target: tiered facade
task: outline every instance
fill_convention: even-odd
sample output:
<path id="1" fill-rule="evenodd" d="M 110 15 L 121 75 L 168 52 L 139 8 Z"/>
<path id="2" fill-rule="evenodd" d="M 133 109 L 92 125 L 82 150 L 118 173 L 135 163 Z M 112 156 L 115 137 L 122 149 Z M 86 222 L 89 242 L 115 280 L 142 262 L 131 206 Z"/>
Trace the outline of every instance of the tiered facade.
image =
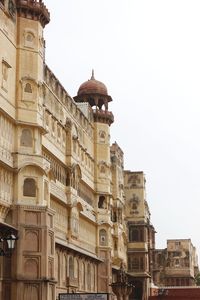
<path id="1" fill-rule="evenodd" d="M 135 291 L 134 291 L 136 298 L 141 299 L 142 295 L 145 297 L 148 297 L 148 288 L 151 284 L 151 277 L 152 269 L 154 261 L 155 239 L 155 231 L 150 221 L 150 214 L 148 204 L 146 200 L 145 181 L 145 177 L 143 172 L 138 172 L 124 171 L 124 178 L 126 202 L 126 216 L 128 232 L 128 245 L 127 249 L 128 265 L 128 271 L 134 279 L 134 283 L 136 287 Z"/>
<path id="2" fill-rule="evenodd" d="M 190 239 L 177 239 L 175 240 L 167 240 L 167 249 L 156 249 L 155 254 L 155 261 L 153 273 L 154 283 L 159 286 L 196 286 L 195 277 L 198 272 L 198 262 L 197 257 L 196 250 L 192 243 Z"/>
<path id="3" fill-rule="evenodd" d="M 9 300 L 55 300 L 59 293 L 72 292 L 112 292 L 110 285 L 115 279 L 117 272 L 123 263 L 131 279 L 136 275 L 139 289 L 140 299 L 147 300 L 151 269 L 151 252 L 154 246 L 154 231 L 149 219 L 150 215 L 144 193 L 144 174 L 126 172 L 124 178 L 123 153 L 117 143 L 110 145 L 110 126 L 114 120 L 112 113 L 107 109 L 111 99 L 104 84 L 96 80 L 93 73 L 90 80 L 81 85 L 76 96 L 72 99 L 45 63 L 43 29 L 50 19 L 48 10 L 41 0 L 0 0 L 0 170 L 0 233 L 15 232 L 19 237 L 12 256 L 0 256 L 0 299 Z M 6 249 L 5 241 L 0 243 L 0 247 Z"/>

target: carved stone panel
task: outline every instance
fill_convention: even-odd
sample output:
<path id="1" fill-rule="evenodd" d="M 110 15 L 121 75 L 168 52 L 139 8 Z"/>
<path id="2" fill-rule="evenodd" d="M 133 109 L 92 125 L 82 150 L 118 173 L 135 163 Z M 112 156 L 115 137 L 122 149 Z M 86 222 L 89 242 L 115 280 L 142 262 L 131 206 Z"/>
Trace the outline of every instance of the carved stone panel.
<path id="1" fill-rule="evenodd" d="M 33 31 L 27 30 L 24 32 L 24 47 L 30 48 L 34 48 L 35 46 L 35 35 Z"/>
<path id="2" fill-rule="evenodd" d="M 25 211 L 25 220 L 26 224 L 33 225 L 40 225 L 40 223 L 41 213 L 39 212 L 29 211 Z"/>
<path id="3" fill-rule="evenodd" d="M 39 258 L 37 257 L 26 257 L 24 262 L 24 266 L 25 276 L 27 278 L 34 279 L 38 279 L 39 275 Z"/>
<path id="4" fill-rule="evenodd" d="M 39 251 L 39 231 L 37 230 L 29 230 L 29 229 L 25 231 L 25 249 L 26 251 L 37 252 Z"/>

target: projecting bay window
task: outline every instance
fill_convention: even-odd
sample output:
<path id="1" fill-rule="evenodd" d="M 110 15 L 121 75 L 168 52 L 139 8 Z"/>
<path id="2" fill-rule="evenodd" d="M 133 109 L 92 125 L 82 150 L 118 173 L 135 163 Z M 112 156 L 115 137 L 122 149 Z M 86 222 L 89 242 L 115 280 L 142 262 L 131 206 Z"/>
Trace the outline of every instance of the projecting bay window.
<path id="1" fill-rule="evenodd" d="M 144 271 L 144 256 L 129 256 L 128 259 L 128 270 L 131 271 L 139 272 Z"/>
<path id="2" fill-rule="evenodd" d="M 142 227 L 143 228 L 138 228 L 134 226 L 130 226 L 129 229 L 129 242 L 144 242 L 144 228 Z"/>

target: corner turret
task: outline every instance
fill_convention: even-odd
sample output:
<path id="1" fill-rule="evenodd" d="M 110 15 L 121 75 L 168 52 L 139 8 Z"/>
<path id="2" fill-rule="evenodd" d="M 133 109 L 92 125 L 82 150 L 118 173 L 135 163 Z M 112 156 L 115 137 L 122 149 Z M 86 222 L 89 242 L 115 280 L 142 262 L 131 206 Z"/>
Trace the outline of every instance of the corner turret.
<path id="1" fill-rule="evenodd" d="M 18 16 L 33 20 L 38 21 L 39 21 L 44 29 L 45 25 L 49 23 L 50 19 L 50 14 L 48 10 L 42 1 L 43 0 L 17 0 L 16 3 L 16 7 L 18 15 Z"/>

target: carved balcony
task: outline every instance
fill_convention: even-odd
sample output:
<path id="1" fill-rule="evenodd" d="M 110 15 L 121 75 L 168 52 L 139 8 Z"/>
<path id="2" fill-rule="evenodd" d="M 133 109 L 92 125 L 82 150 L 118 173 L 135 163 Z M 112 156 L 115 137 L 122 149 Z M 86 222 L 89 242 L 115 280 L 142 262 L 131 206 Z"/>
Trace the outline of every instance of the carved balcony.
<path id="1" fill-rule="evenodd" d="M 31 165 L 33 165 L 40 168 L 46 173 L 48 173 L 50 170 L 50 162 L 45 158 L 41 155 L 34 155 L 28 154 L 14 153 L 13 156 L 13 161 L 14 159 L 13 166 L 14 168 L 19 169 L 26 166 Z"/>

